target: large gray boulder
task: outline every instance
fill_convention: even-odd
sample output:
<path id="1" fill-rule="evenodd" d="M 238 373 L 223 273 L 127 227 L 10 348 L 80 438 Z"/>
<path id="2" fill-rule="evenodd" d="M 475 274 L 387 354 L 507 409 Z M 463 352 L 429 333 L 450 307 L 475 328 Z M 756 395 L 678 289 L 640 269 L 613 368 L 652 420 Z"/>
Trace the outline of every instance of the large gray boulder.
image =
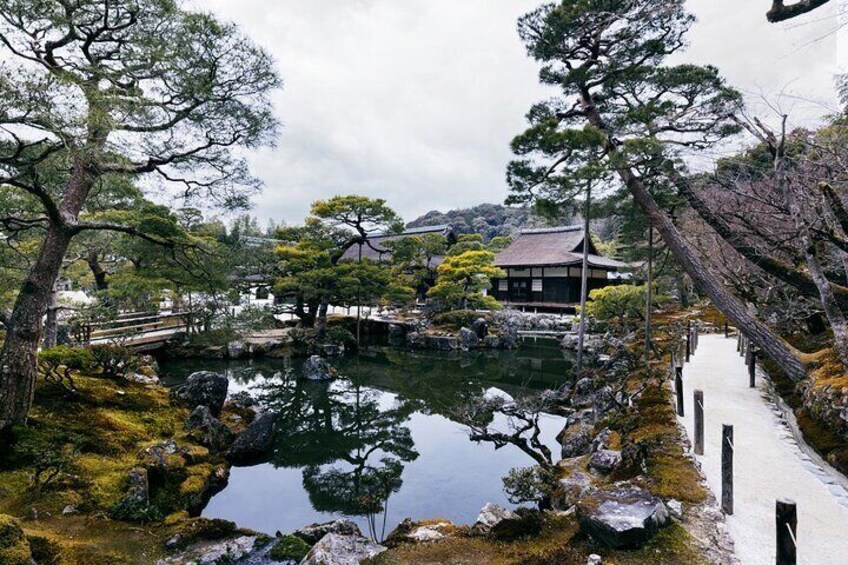
<path id="1" fill-rule="evenodd" d="M 329 522 L 309 525 L 296 531 L 292 534 L 302 539 L 308 544 L 313 545 L 330 533 L 346 536 L 361 536 L 362 534 L 359 528 L 352 520 L 346 519 L 340 519 Z"/>
<path id="2" fill-rule="evenodd" d="M 273 448 L 274 431 L 277 414 L 272 412 L 265 412 L 256 417 L 235 440 L 227 453 L 227 457 L 231 462 L 244 464 L 253 462 L 261 459 Z"/>
<path id="3" fill-rule="evenodd" d="M 302 377 L 308 380 L 319 381 L 326 381 L 334 379 L 334 370 L 325 359 L 317 355 L 313 355 L 304 362 L 302 369 Z"/>
<path id="4" fill-rule="evenodd" d="M 216 453 L 224 450 L 233 442 L 233 433 L 228 427 L 213 416 L 210 409 L 206 406 L 197 406 L 190 414 L 185 423 L 185 430 L 189 432 L 191 437 L 210 449 L 211 452 Z"/>
<path id="5" fill-rule="evenodd" d="M 213 416 L 218 417 L 226 399 L 229 381 L 226 376 L 217 373 L 206 371 L 192 373 L 187 379 L 184 384 L 174 390 L 173 397 L 180 403 L 193 409 L 199 406 L 205 406 L 209 408 Z"/>
<path id="6" fill-rule="evenodd" d="M 250 346 L 243 341 L 237 340 L 229 343 L 227 347 L 227 355 L 229 359 L 233 359 L 235 360 L 249 358 L 252 352 Z"/>
<path id="7" fill-rule="evenodd" d="M 471 349 L 477 347 L 480 341 L 477 334 L 470 329 L 464 327 L 460 329 L 459 335 L 461 346 L 465 350 Z"/>
<path id="8" fill-rule="evenodd" d="M 562 447 L 561 458 L 565 459 L 587 455 L 592 452 L 592 447 L 594 436 L 593 431 L 593 427 L 584 423 L 578 423 L 567 427 L 556 437 Z"/>
<path id="9" fill-rule="evenodd" d="M 387 548 L 361 536 L 347 536 L 329 533 L 316 543 L 300 565 L 359 565 L 363 560 L 372 558 L 386 550 Z"/>
<path id="10" fill-rule="evenodd" d="M 505 520 L 512 520 L 520 517 L 512 511 L 491 503 L 487 503 L 481 510 L 474 524 L 471 529 L 471 533 L 475 535 L 488 535 L 495 526 Z"/>
<path id="11" fill-rule="evenodd" d="M 629 549 L 641 547 L 652 538 L 662 528 L 669 524 L 670 520 L 668 511 L 663 502 L 646 491 L 633 485 L 620 485 L 608 491 L 592 489 L 585 494 L 577 504 L 577 515 L 581 530 L 598 542 L 615 549 Z"/>

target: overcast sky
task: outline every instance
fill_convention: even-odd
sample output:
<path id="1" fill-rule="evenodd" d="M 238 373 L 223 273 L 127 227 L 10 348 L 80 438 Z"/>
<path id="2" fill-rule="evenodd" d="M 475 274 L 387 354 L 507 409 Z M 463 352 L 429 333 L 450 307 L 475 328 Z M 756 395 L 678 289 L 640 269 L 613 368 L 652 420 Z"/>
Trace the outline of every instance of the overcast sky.
<path id="1" fill-rule="evenodd" d="M 276 110 L 284 126 L 277 147 L 251 155 L 253 169 L 266 185 L 253 210 L 261 219 L 300 223 L 313 200 L 348 193 L 383 197 L 409 221 L 428 210 L 466 207 L 485 202 L 502 203 L 507 193 L 504 179 L 511 138 L 524 129 L 524 115 L 531 104 L 547 95 L 537 84 L 535 63 L 526 57 L 515 31 L 517 17 L 541 4 L 540 0 L 203 0 L 202 7 L 239 24 L 245 33 L 274 54 L 286 86 L 275 97 Z M 796 123 L 808 124 L 837 108 L 832 78 L 839 69 L 837 3 L 792 22 L 776 26 L 764 22 L 769 0 L 689 0 L 689 6 L 700 19 L 690 35 L 691 47 L 685 59 L 718 66 L 733 85 L 749 94 L 758 111 L 764 111 L 763 96 L 790 113 Z"/>

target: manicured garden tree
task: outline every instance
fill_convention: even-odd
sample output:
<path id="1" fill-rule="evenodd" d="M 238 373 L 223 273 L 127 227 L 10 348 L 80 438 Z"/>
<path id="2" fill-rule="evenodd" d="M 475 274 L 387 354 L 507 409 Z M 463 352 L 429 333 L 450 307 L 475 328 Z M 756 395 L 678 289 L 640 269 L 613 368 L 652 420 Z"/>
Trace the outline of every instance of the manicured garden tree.
<path id="1" fill-rule="evenodd" d="M 18 219 L 44 225 L 43 242 L 17 296 L 0 359 L 0 429 L 26 421 L 36 374 L 36 351 L 51 291 L 73 238 L 88 231 L 111 231 L 134 235 L 170 248 L 174 243 L 145 233 L 144 226 L 90 218 L 90 209 L 103 186 L 131 179 L 147 190 L 210 206 L 240 207 L 260 185 L 234 150 L 273 143 L 277 129 L 268 94 L 281 84 L 270 57 L 236 29 L 208 14 L 189 11 L 176 0 L 91 0 L 63 1 L 0 0 L 0 39 L 5 69 L 0 84 L 0 186 L 30 195 L 40 203 L 38 213 Z"/>
<path id="2" fill-rule="evenodd" d="M 446 254 L 448 245 L 446 236 L 440 234 L 423 234 L 400 238 L 386 242 L 384 246 L 391 251 L 391 265 L 395 286 L 401 288 L 412 289 L 420 294 L 429 290 L 429 286 L 437 275 L 437 267 L 435 259 Z M 398 297 L 403 299 L 403 293 Z"/>
<path id="3" fill-rule="evenodd" d="M 715 68 L 667 62 L 685 47 L 685 36 L 694 20 L 685 10 L 683 0 L 660 2 L 645 0 L 582 0 L 578 2 L 548 3 L 521 18 L 518 31 L 530 55 L 541 63 L 540 81 L 561 90 L 557 98 L 535 105 L 528 114 L 530 128 L 512 144 L 521 159 L 510 166 L 509 175 L 514 190 L 527 191 L 541 186 L 554 195 L 560 187 L 568 187 L 589 167 L 604 167 L 610 174 L 610 181 L 626 189 L 660 235 L 676 260 L 698 286 L 731 321 L 796 380 L 805 375 L 800 353 L 751 313 L 745 304 L 730 292 L 707 266 L 654 196 L 653 189 L 668 184 L 675 186 L 686 174 L 684 159 L 686 152 L 703 150 L 740 130 L 735 118 L 742 97 L 727 86 Z"/>
<path id="4" fill-rule="evenodd" d="M 497 310 L 502 308 L 495 298 L 484 293 L 491 288 L 493 279 L 506 277 L 506 272 L 494 266 L 494 253 L 483 250 L 477 251 L 467 251 L 459 255 L 453 255 L 446 257 L 444 262 L 438 268 L 438 277 L 435 285 L 428 292 L 428 296 L 435 301 L 438 306 L 445 310 L 456 310 L 476 309 Z"/>
<path id="5" fill-rule="evenodd" d="M 402 231 L 401 218 L 381 199 L 372 199 L 360 196 L 337 196 L 327 200 L 315 202 L 304 226 L 278 229 L 277 238 L 288 243 L 279 246 L 276 291 L 280 296 L 289 296 L 294 300 L 293 313 L 306 324 L 313 324 L 320 340 L 324 335 L 329 304 L 373 299 L 390 290 L 391 274 L 388 268 L 382 268 L 367 259 L 360 260 L 361 254 L 357 253 L 354 259 L 342 260 L 349 249 L 355 248 L 359 251 L 370 244 L 369 237 L 378 234 Z"/>

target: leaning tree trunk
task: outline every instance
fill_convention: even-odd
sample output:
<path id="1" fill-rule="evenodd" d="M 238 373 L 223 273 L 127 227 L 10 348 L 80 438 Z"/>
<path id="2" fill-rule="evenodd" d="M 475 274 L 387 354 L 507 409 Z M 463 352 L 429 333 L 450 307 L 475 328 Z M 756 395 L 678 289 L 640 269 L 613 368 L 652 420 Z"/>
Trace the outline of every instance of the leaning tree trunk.
<path id="1" fill-rule="evenodd" d="M 707 267 L 679 231 L 667 213 L 661 208 L 642 181 L 630 167 L 619 163 L 620 153 L 614 141 L 609 136 L 605 145 L 610 161 L 616 163 L 615 170 L 637 203 L 647 215 L 651 223 L 660 234 L 674 257 L 692 279 L 707 295 L 718 309 L 724 313 L 749 339 L 785 370 L 786 374 L 795 381 L 801 381 L 807 373 L 801 358 L 801 353 L 749 312 L 743 302 L 726 289 Z M 583 92 L 583 108 L 592 125 L 602 131 L 608 131 L 589 93 Z"/>
<path id="2" fill-rule="evenodd" d="M 326 299 L 322 299 L 318 311 L 315 323 L 316 337 L 316 341 L 321 342 L 324 338 L 326 333 L 327 321 L 327 316 L 329 305 L 329 301 Z"/>
<path id="3" fill-rule="evenodd" d="M 49 229 L 37 258 L 24 281 L 10 317 L 6 338 L 0 357 L 0 430 L 12 425 L 25 423 L 32 402 L 37 374 L 37 350 L 41 335 L 43 320 L 54 284 L 60 272 L 63 260 L 71 240 L 70 234 L 62 227 L 53 225 Z"/>

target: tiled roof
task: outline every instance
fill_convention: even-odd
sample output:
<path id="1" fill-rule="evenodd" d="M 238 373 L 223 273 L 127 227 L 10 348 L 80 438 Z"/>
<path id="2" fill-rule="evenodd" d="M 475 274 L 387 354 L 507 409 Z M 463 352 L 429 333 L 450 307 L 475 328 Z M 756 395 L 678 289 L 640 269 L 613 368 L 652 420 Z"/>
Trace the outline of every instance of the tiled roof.
<path id="1" fill-rule="evenodd" d="M 565 226 L 563 227 L 523 230 L 511 245 L 496 255 L 495 265 L 501 268 L 535 266 L 562 266 L 582 263 L 582 246 L 584 239 L 584 233 L 581 226 Z M 589 255 L 589 264 L 593 267 L 611 269 L 627 268 L 631 265 L 624 262 L 600 256 L 590 240 Z"/>
<path id="2" fill-rule="evenodd" d="M 442 234 L 450 226 L 446 225 L 439 225 L 435 226 L 428 226 L 416 228 L 409 228 L 400 234 L 388 235 L 376 235 L 368 238 L 368 244 L 362 245 L 362 258 L 377 261 L 388 259 L 389 250 L 385 245 L 386 242 L 392 241 L 412 236 L 428 234 Z M 346 251 L 341 260 L 358 260 L 359 254 L 359 246 L 353 246 Z M 434 258 L 433 265 L 441 264 L 441 258 Z"/>

